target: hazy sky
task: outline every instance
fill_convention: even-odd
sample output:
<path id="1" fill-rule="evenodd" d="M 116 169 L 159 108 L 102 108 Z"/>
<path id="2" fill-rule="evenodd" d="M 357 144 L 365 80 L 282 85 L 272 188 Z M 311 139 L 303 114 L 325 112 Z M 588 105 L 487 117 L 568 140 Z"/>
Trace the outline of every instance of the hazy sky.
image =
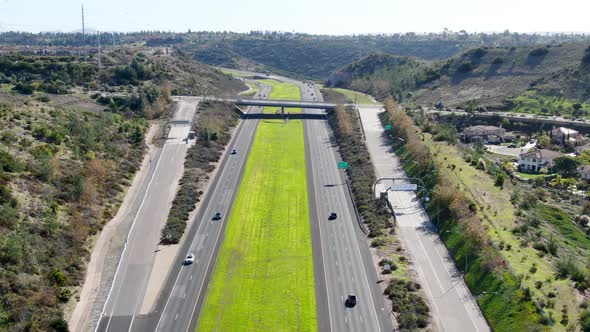
<path id="1" fill-rule="evenodd" d="M 203 30 L 247 32 L 251 30 L 271 30 L 329 34 L 416 32 L 439 32 L 446 28 L 455 31 L 464 29 L 470 32 L 481 31 L 487 32 L 508 30 L 520 32 L 590 32 L 590 23 L 588 19 L 590 0 L 360 0 L 292 0 L 286 1 L 188 0 L 87 0 L 84 3 L 87 27 L 104 31 L 170 30 L 174 31 Z M 82 1 L 68 0 L 0 0 L 0 30 L 43 31 L 70 31 L 80 29 L 81 22 L 80 13 Z"/>

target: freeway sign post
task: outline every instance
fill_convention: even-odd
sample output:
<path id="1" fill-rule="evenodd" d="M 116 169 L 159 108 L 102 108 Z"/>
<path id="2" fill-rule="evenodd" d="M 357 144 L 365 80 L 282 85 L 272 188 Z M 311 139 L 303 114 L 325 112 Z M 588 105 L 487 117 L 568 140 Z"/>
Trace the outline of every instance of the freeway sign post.
<path id="1" fill-rule="evenodd" d="M 419 188 L 417 188 L 417 184 L 394 184 L 387 190 L 398 191 L 415 191 Z"/>
<path id="2" fill-rule="evenodd" d="M 340 161 L 339 161 L 337 165 L 338 169 L 347 169 L 349 166 L 348 162 Z"/>

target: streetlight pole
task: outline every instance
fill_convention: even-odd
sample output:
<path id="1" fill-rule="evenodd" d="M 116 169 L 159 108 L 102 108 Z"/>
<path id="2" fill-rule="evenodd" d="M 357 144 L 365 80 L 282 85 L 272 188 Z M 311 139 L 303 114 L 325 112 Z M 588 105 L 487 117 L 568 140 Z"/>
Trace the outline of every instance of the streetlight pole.
<path id="1" fill-rule="evenodd" d="M 421 178 L 421 173 L 420 164 L 414 160 L 411 160 L 411 162 L 415 164 L 417 166 L 418 170 L 418 178 L 422 179 Z"/>

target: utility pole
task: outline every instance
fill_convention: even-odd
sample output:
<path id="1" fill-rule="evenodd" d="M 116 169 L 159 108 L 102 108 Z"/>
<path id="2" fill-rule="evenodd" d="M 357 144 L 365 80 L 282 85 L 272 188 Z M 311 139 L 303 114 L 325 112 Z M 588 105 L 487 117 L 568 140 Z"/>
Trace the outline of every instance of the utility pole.
<path id="1" fill-rule="evenodd" d="M 101 54 L 100 37 L 100 31 L 97 31 L 97 35 L 98 51 L 98 68 L 100 72 L 101 66 Z"/>
<path id="2" fill-rule="evenodd" d="M 83 38 L 84 56 L 84 60 L 85 64 L 87 60 L 87 51 L 85 39 L 85 30 L 84 13 L 84 8 L 82 3 L 82 28 Z"/>

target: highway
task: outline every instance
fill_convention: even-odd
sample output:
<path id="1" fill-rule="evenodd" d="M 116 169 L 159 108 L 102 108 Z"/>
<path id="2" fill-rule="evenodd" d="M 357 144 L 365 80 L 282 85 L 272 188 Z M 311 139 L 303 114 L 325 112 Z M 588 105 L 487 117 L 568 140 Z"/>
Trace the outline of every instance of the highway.
<path id="1" fill-rule="evenodd" d="M 477 304 L 466 285 L 461 274 L 456 268 L 446 248 L 440 239 L 414 192 L 404 191 L 388 191 L 388 198 L 396 213 L 398 237 L 409 254 L 412 262 L 431 308 L 432 323 L 437 331 L 491 331 Z M 366 136 L 366 143 L 376 170 L 377 178 L 396 177 L 406 177 L 397 157 L 383 137 L 384 130 L 377 115 L 382 111 L 374 108 L 359 108 Z"/>
<path id="2" fill-rule="evenodd" d="M 366 237 L 359 227 L 345 182 L 345 176 L 337 167 L 337 163 L 340 159 L 336 149 L 328 122 L 324 120 L 311 120 L 304 122 L 306 145 L 306 160 L 308 171 L 308 190 L 310 194 L 310 202 L 315 203 L 310 209 L 314 250 L 314 263 L 316 274 L 316 291 L 318 295 L 318 309 L 319 327 L 321 331 L 392 331 L 393 323 L 389 312 L 384 305 L 384 298 L 370 254 Z M 303 99 L 311 100 L 313 94 L 321 99 L 321 94 L 315 86 L 311 87 L 296 81 L 279 78 L 300 85 Z M 344 303 L 349 294 L 356 295 L 359 303 L 353 308 L 347 308 Z M 332 211 L 337 213 L 337 220 L 328 220 L 328 216 Z M 304 109 L 305 113 L 322 112 L 318 110 Z M 327 294 L 327 298 L 323 297 L 322 293 Z M 326 316 L 330 319 L 325 322 Z"/>
<path id="3" fill-rule="evenodd" d="M 533 114 L 506 112 L 496 112 L 492 111 L 488 112 L 482 112 L 468 113 L 463 110 L 458 109 L 449 111 L 444 110 L 428 109 L 430 108 L 424 110 L 428 113 L 439 114 L 442 116 L 449 116 L 453 115 L 458 116 L 471 116 L 481 118 L 491 118 L 498 117 L 507 119 L 514 122 L 528 122 L 542 124 L 548 124 L 560 126 L 569 126 L 582 127 L 586 128 L 590 127 L 590 120 L 582 119 L 573 120 L 559 116 L 546 116 Z M 421 110 L 413 110 L 417 112 Z"/>
<path id="4" fill-rule="evenodd" d="M 226 154 L 205 198 L 201 209 L 195 218 L 185 242 L 177 257 L 178 265 L 173 269 L 168 278 L 157 304 L 153 319 L 147 319 L 143 325 L 132 328 L 136 331 L 192 331 L 196 328 L 197 317 L 205 296 L 209 280 L 213 271 L 217 254 L 223 238 L 226 221 L 243 174 L 244 168 L 259 120 L 240 121 L 237 133 L 228 146 L 228 150 L 237 149 L 237 155 Z M 182 265 L 182 260 L 189 252 L 195 254 L 195 263 L 190 265 Z M 260 93 L 267 96 L 270 91 L 270 86 L 263 85 Z M 211 220 L 216 212 L 221 212 L 223 218 L 219 221 Z M 249 112 L 262 112 L 261 108 L 253 107 Z"/>
<path id="5" fill-rule="evenodd" d="M 140 308 L 155 257 L 155 251 L 159 242 L 160 231 L 166 220 L 170 206 L 176 192 L 176 185 L 182 170 L 187 147 L 185 140 L 190 129 L 189 124 L 173 126 L 158 158 L 151 163 L 156 163 L 155 171 L 150 179 L 145 193 L 140 199 L 140 206 L 135 216 L 109 292 L 97 327 L 97 331 L 123 331 L 129 329 Z M 174 116 L 173 120 L 192 120 L 199 102 L 199 98 L 185 98 L 180 101 L 179 106 Z"/>

